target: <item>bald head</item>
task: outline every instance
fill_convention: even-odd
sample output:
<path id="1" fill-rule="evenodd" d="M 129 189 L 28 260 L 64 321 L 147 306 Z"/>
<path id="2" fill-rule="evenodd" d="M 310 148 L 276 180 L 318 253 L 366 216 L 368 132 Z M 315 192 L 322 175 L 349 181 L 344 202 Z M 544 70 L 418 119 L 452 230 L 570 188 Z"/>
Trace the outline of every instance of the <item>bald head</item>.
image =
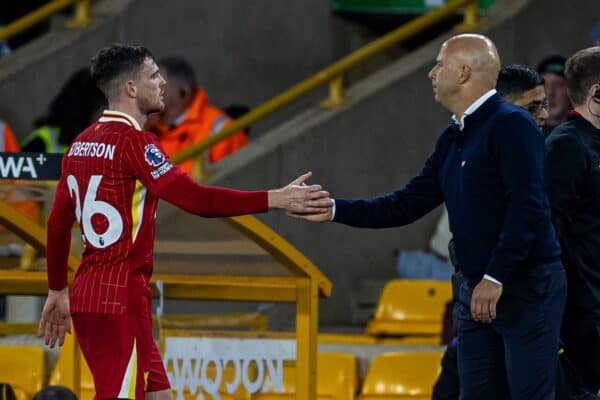
<path id="1" fill-rule="evenodd" d="M 442 46 L 436 60 L 436 64 L 429 73 L 437 101 L 453 112 L 462 111 L 483 94 L 495 87 L 500 67 L 500 60 L 494 43 L 488 38 L 482 35 L 474 34 L 462 34 L 453 37 L 446 41 Z"/>
<path id="2" fill-rule="evenodd" d="M 496 48 L 493 42 L 488 38 L 482 35 L 474 34 L 461 34 L 451 38 L 443 44 L 442 48 L 446 48 L 449 57 L 453 58 L 459 65 L 459 67 L 470 67 L 471 79 L 477 80 L 489 90 L 495 87 L 500 67 L 500 59 Z"/>

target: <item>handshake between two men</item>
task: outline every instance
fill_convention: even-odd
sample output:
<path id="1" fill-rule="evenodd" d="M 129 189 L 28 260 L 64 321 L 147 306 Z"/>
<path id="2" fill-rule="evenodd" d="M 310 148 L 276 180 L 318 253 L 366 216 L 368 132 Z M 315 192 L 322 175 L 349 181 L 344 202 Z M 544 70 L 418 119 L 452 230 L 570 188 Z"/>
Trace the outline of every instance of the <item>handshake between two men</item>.
<path id="1" fill-rule="evenodd" d="M 315 184 L 309 185 L 305 182 L 312 176 L 312 172 L 307 172 L 294 180 L 286 186 L 279 189 L 268 191 L 269 201 L 269 208 L 275 208 L 284 209 L 288 216 L 315 222 L 323 222 L 332 220 L 334 202 L 330 197 L 328 192 L 324 190 L 321 185 Z"/>

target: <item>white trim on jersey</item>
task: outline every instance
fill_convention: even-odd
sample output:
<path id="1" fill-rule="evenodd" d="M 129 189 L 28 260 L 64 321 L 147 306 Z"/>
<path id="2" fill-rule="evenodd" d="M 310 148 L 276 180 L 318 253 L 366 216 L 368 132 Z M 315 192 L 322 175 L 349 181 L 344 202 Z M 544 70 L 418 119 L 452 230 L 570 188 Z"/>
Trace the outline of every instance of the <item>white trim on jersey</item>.
<path id="1" fill-rule="evenodd" d="M 120 122 L 125 123 L 135 128 L 136 130 L 141 131 L 142 129 L 138 121 L 130 115 L 123 112 L 112 110 L 104 110 L 103 113 L 98 121 L 102 123 L 107 122 Z"/>
<path id="2" fill-rule="evenodd" d="M 137 378 L 137 354 L 136 341 L 134 337 L 133 347 L 131 355 L 128 362 L 124 377 L 122 382 L 120 391 L 117 397 L 121 399 L 135 399 Z"/>

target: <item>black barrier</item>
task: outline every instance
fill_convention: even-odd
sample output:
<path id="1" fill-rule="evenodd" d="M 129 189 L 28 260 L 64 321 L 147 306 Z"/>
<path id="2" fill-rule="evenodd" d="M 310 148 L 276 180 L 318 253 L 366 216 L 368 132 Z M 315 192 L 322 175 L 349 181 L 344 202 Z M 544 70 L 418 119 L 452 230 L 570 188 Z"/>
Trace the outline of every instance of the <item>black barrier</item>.
<path id="1" fill-rule="evenodd" d="M 58 180 L 60 175 L 62 154 L 58 153 L 12 153 L 0 152 L 0 179 L 21 180 Z"/>

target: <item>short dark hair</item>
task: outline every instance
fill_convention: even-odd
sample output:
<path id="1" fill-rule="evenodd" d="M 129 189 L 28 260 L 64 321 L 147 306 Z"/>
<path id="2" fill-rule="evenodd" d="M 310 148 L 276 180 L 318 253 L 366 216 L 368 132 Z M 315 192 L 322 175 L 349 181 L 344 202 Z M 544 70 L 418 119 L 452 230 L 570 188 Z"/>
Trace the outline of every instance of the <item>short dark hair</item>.
<path id="1" fill-rule="evenodd" d="M 115 84 L 116 79 L 126 74 L 134 74 L 138 72 L 140 68 L 148 58 L 156 60 L 148 48 L 136 45 L 114 44 L 100 50 L 93 58 L 90 70 L 91 75 L 99 88 L 109 99 L 114 96 L 117 88 Z"/>
<path id="2" fill-rule="evenodd" d="M 595 84 L 600 84 L 600 46 L 595 46 L 578 51 L 566 61 L 565 77 L 566 75 L 568 93 L 574 106 L 578 106 L 585 103 L 590 87 Z"/>
<path id="3" fill-rule="evenodd" d="M 159 60 L 158 64 L 160 68 L 165 70 L 169 79 L 174 79 L 184 84 L 189 88 L 194 89 L 198 86 L 194 69 L 188 61 L 182 57 L 178 56 L 169 56 Z"/>
<path id="4" fill-rule="evenodd" d="M 551 73 L 563 77 L 565 76 L 565 68 L 566 58 L 560 55 L 552 55 L 543 59 L 538 65 L 536 69 L 538 73 L 542 75 L 547 73 Z"/>
<path id="5" fill-rule="evenodd" d="M 48 386 L 44 388 L 35 394 L 32 400 L 77 400 L 77 396 L 69 389 L 63 386 L 53 385 L 55 386 Z"/>
<path id="6" fill-rule="evenodd" d="M 512 64 L 504 67 L 500 70 L 496 86 L 496 90 L 504 97 L 514 99 L 521 96 L 525 92 L 543 84 L 544 82 L 543 78 L 534 69 L 522 64 Z"/>

